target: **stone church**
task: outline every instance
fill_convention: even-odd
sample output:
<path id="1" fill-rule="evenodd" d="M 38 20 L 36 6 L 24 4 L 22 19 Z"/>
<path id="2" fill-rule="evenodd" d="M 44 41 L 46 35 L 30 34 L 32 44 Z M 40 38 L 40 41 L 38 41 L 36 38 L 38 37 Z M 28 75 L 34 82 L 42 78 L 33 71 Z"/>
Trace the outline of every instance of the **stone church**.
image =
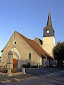
<path id="1" fill-rule="evenodd" d="M 23 35 L 16 31 L 14 32 L 8 42 L 4 48 L 1 52 L 2 52 L 2 65 L 5 66 L 7 65 L 7 62 L 8 52 L 11 51 L 13 52 L 13 67 L 19 68 L 24 64 L 28 64 L 26 63 L 30 62 L 32 66 L 37 65 L 42 65 L 43 67 L 51 65 L 50 64 L 50 60 L 53 59 L 54 59 L 52 49 L 53 51 L 53 49 L 55 45 L 55 41 L 54 30 L 52 26 L 51 18 L 50 11 L 49 12 L 48 19 L 46 27 L 43 29 L 43 40 L 41 40 L 38 38 L 36 38 L 33 40 L 27 38 Z"/>

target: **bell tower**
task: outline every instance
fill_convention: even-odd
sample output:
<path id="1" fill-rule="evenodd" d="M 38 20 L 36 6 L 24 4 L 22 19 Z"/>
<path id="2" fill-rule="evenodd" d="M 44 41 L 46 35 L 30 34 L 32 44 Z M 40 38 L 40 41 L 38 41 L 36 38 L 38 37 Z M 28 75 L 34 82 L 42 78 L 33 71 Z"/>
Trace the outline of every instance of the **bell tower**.
<path id="1" fill-rule="evenodd" d="M 43 30 L 43 46 L 42 46 L 44 50 L 48 53 L 53 57 L 53 49 L 55 45 L 55 41 L 54 28 L 53 30 L 51 19 L 50 10 L 49 8 L 49 12 L 47 24 L 45 28 Z"/>

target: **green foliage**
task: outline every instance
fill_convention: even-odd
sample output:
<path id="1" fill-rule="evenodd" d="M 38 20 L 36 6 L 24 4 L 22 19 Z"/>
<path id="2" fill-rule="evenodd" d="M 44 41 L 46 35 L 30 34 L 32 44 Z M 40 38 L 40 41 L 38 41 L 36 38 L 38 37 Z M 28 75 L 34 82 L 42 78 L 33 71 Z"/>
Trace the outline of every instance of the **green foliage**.
<path id="1" fill-rule="evenodd" d="M 8 69 L 6 68 L 2 68 L 2 73 L 7 73 Z"/>
<path id="2" fill-rule="evenodd" d="M 62 62 L 63 65 L 64 55 L 64 42 L 58 42 L 56 46 L 55 46 L 53 50 L 54 58 L 61 62 Z"/>
<path id="3" fill-rule="evenodd" d="M 16 68 L 12 68 L 14 69 L 11 69 L 11 73 L 17 73 L 17 69 Z"/>
<path id="4" fill-rule="evenodd" d="M 22 67 L 26 68 L 30 68 L 31 64 L 29 63 L 25 64 L 23 64 Z"/>
<path id="5" fill-rule="evenodd" d="M 57 58 L 61 59 L 62 56 L 64 59 L 64 42 L 58 42 L 56 46 L 54 47 L 53 52 L 55 59 L 59 59 Z"/>
<path id="6" fill-rule="evenodd" d="M 38 66 L 31 66 L 31 68 L 38 68 Z"/>
<path id="7" fill-rule="evenodd" d="M 42 65 L 39 65 L 39 68 L 42 68 Z"/>
<path id="8" fill-rule="evenodd" d="M 25 68 L 38 68 L 38 65 L 31 66 L 31 64 L 29 63 L 25 64 L 23 64 L 22 67 Z M 39 65 L 39 69 L 40 68 L 43 66 Z"/>

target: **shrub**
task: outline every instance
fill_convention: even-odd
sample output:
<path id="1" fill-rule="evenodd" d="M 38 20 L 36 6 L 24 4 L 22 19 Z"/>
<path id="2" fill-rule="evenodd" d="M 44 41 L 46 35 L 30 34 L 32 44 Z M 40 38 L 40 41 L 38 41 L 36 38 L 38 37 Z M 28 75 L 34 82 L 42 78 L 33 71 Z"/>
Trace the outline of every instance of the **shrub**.
<path id="1" fill-rule="evenodd" d="M 8 69 L 7 68 L 3 68 L 2 71 L 2 73 L 7 73 Z"/>
<path id="2" fill-rule="evenodd" d="M 31 66 L 31 68 L 38 68 L 38 66 Z"/>
<path id="3" fill-rule="evenodd" d="M 25 64 L 23 64 L 22 67 L 26 68 L 30 68 L 31 66 L 31 64 L 29 63 Z"/>
<path id="4" fill-rule="evenodd" d="M 39 65 L 39 68 L 42 68 L 42 65 Z"/>
<path id="5" fill-rule="evenodd" d="M 17 73 L 17 69 L 16 68 L 12 68 L 14 69 L 11 69 L 11 73 Z"/>

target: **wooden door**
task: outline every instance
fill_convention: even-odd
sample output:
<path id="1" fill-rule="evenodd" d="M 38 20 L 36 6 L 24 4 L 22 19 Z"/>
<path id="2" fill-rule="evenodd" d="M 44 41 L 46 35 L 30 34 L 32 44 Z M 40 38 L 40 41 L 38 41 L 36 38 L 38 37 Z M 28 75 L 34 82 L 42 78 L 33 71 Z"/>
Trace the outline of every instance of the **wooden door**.
<path id="1" fill-rule="evenodd" d="M 17 68 L 17 59 L 13 59 L 13 68 Z"/>

